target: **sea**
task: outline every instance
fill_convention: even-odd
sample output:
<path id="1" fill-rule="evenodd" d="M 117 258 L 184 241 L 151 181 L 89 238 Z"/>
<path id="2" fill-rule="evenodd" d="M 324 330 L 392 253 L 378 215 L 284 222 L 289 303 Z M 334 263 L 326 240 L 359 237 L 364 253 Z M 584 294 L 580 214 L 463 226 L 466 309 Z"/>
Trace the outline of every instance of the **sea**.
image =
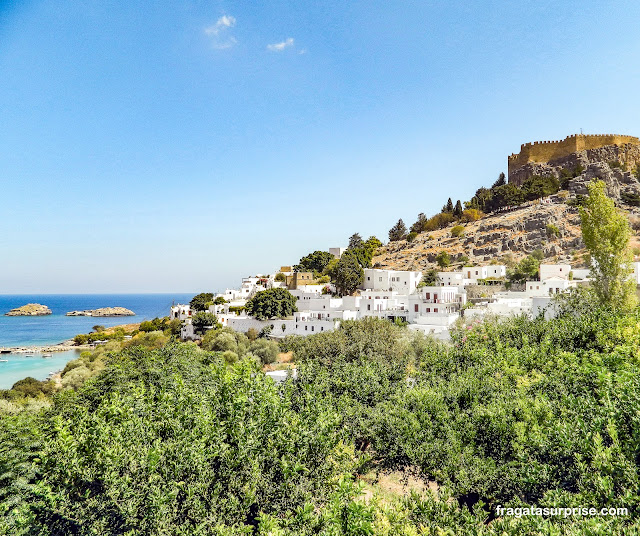
<path id="1" fill-rule="evenodd" d="M 171 305 L 175 303 L 188 303 L 195 294 L 76 294 L 52 295 L 0 295 L 0 347 L 25 347 L 53 345 L 68 340 L 81 333 L 89 333 L 94 325 L 101 325 L 107 327 L 123 324 L 140 322 L 169 315 Z M 9 389 L 17 381 L 30 376 L 39 380 L 47 379 L 49 373 L 63 369 L 67 362 L 80 356 L 78 351 L 54 352 L 50 357 L 44 358 L 41 351 L 34 353 L 33 357 L 28 357 L 23 354 L 0 354 L 0 389 Z M 124 307 L 136 313 L 135 316 L 119 317 L 67 317 L 66 313 L 72 311 L 102 308 L 103 307 Z M 28 303 L 36 303 L 48 306 L 52 310 L 52 315 L 31 317 L 27 316 L 6 317 L 4 313 Z"/>

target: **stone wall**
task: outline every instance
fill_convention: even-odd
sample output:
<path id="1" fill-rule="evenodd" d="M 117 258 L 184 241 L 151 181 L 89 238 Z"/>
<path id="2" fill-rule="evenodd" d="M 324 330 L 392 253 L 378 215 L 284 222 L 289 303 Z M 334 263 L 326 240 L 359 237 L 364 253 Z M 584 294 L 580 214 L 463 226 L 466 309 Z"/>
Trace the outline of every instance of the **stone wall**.
<path id="1" fill-rule="evenodd" d="M 512 182 L 512 174 L 518 169 L 531 162 L 544 163 L 560 159 L 574 153 L 595 149 L 606 146 L 640 145 L 640 139 L 636 137 L 616 134 L 594 135 L 575 134 L 562 140 L 550 141 L 538 141 L 521 145 L 521 152 L 508 157 L 509 182 Z"/>
<path id="2" fill-rule="evenodd" d="M 622 171 L 633 172 L 640 163 L 640 144 L 625 144 L 623 145 L 611 145 L 579 151 L 544 163 L 534 162 L 529 162 L 520 167 L 512 170 L 509 176 L 509 182 L 519 187 L 529 178 L 533 176 L 553 176 L 561 179 L 563 169 L 574 172 L 579 165 L 584 170 L 592 163 L 605 163 L 620 162 Z"/>

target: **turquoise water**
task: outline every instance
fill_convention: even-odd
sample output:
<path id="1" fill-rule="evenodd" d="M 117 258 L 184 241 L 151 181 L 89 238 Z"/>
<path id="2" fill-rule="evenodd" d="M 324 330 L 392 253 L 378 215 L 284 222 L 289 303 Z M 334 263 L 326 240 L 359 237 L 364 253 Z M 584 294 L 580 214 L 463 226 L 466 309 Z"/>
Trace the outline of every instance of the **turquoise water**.
<path id="1" fill-rule="evenodd" d="M 54 352 L 50 358 L 43 358 L 41 353 L 34 354 L 34 357 L 27 357 L 23 354 L 7 354 L 0 355 L 0 360 L 7 360 L 7 362 L 0 362 L 0 389 L 10 389 L 16 382 L 29 376 L 39 380 L 46 380 L 50 372 L 55 372 L 64 368 L 68 361 L 78 358 L 81 352 L 73 350 L 64 352 Z"/>
<path id="2" fill-rule="evenodd" d="M 56 344 L 69 339 L 80 333 L 89 333 L 94 325 L 102 325 L 106 327 L 128 323 L 135 323 L 169 315 L 172 303 L 188 303 L 194 294 L 127 294 L 121 295 L 95 294 L 93 295 L 0 295 L 0 347 L 42 346 Z M 0 362 L 0 389 L 9 388 L 18 380 L 30 376 L 40 380 L 45 379 L 50 371 L 62 370 L 68 361 L 77 357 L 77 352 L 54 352 L 51 358 L 27 357 L 19 354 L 1 355 L 0 359 L 8 359 L 8 363 Z M 137 315 L 126 317 L 67 317 L 66 312 L 100 308 L 118 306 L 132 310 Z M 48 306 L 52 311 L 52 315 L 36 317 L 8 317 L 3 315 L 8 311 L 28 303 L 37 303 Z"/>

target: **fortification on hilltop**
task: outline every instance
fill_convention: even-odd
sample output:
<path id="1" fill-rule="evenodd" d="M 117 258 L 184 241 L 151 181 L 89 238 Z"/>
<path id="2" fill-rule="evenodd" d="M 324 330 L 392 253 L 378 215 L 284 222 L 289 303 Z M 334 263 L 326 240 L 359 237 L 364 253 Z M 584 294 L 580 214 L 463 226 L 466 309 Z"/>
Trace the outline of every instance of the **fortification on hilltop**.
<path id="1" fill-rule="evenodd" d="M 612 145 L 621 146 L 629 144 L 640 145 L 640 138 L 633 136 L 610 134 L 593 135 L 575 134 L 558 141 L 539 141 L 522 144 L 519 154 L 513 154 L 508 157 L 508 169 L 510 182 L 514 171 L 531 162 L 540 163 L 545 163 L 565 157 L 573 153 Z"/>

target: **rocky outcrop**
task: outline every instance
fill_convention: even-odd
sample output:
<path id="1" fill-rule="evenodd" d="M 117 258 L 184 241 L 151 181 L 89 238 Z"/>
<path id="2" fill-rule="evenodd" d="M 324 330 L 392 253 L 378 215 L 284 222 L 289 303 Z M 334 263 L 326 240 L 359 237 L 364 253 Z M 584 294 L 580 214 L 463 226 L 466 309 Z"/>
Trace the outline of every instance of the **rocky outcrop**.
<path id="1" fill-rule="evenodd" d="M 560 179 L 564 189 L 542 201 L 530 202 L 505 212 L 491 214 L 475 222 L 466 223 L 462 237 L 451 236 L 451 227 L 420 234 L 411 242 L 404 240 L 390 243 L 378 249 L 372 261 L 374 267 L 404 270 L 425 270 L 437 267 L 436 256 L 444 250 L 450 255 L 452 268 L 468 264 L 476 265 L 497 262 L 509 265 L 536 250 L 541 250 L 548 262 L 569 263 L 576 267 L 586 267 L 584 245 L 581 234 L 579 213 L 576 205 L 580 197 L 588 194 L 587 185 L 594 180 L 602 180 L 606 185 L 607 193 L 620 208 L 628 212 L 632 227 L 636 233 L 631 240 L 631 247 L 640 250 L 640 183 L 636 174 L 636 166 L 640 164 L 640 146 L 630 144 L 619 146 L 606 146 L 575 153 L 548 163 L 528 163 L 512 173 L 509 181 L 516 184 L 533 175 L 549 175 Z"/>
<path id="2" fill-rule="evenodd" d="M 128 309 L 121 307 L 107 307 L 91 310 L 77 311 L 73 311 L 66 313 L 66 316 L 81 316 L 104 317 L 136 316 L 134 312 Z"/>
<path id="3" fill-rule="evenodd" d="M 450 228 L 420 234 L 412 242 L 402 241 L 392 242 L 378 250 L 372 261 L 374 267 L 404 270 L 425 270 L 436 267 L 436 256 L 444 250 L 450 255 L 453 265 L 469 264 L 474 265 L 495 262 L 506 263 L 515 262 L 536 250 L 541 250 L 545 257 L 557 262 L 568 262 L 577 266 L 584 249 L 580 229 L 580 220 L 577 208 L 567 205 L 564 199 L 554 196 L 549 203 L 536 203 L 511 211 L 489 216 L 475 222 L 466 224 L 464 235 L 460 237 L 452 237 Z"/>
<path id="4" fill-rule="evenodd" d="M 5 316 L 43 316 L 52 314 L 50 308 L 44 305 L 31 303 L 20 307 L 13 309 L 5 314 Z"/>
<path id="5" fill-rule="evenodd" d="M 633 144 L 626 144 L 621 146 L 612 145 L 576 152 L 562 158 L 552 160 L 546 163 L 530 162 L 521 167 L 510 172 L 509 182 L 520 186 L 529 178 L 533 176 L 551 176 L 561 179 L 563 174 L 574 173 L 580 169 L 584 170 L 595 164 L 606 167 L 620 176 L 620 180 L 625 183 L 638 183 L 632 173 L 640 163 L 640 146 Z"/>

